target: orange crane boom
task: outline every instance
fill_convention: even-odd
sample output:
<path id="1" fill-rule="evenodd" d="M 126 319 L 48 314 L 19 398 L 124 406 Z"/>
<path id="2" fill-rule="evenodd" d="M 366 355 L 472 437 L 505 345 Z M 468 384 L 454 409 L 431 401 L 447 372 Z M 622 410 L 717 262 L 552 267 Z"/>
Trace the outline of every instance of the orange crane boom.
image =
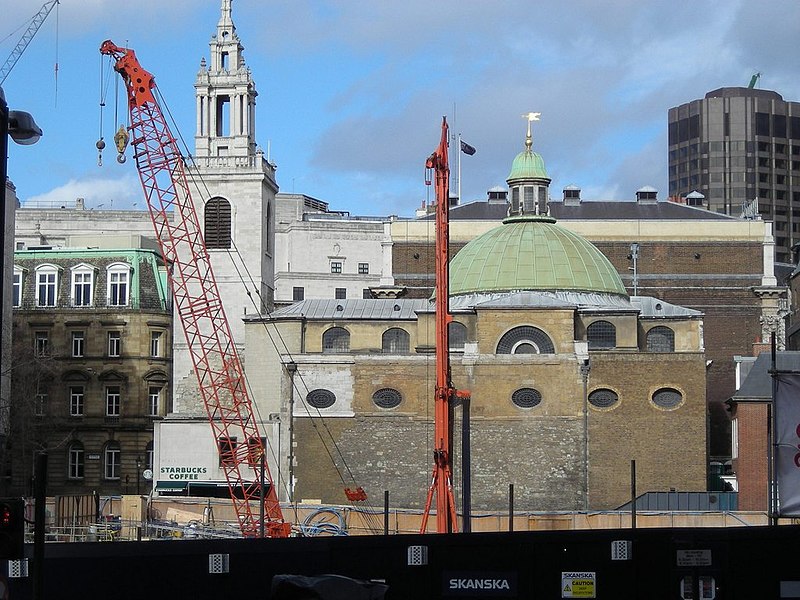
<path id="1" fill-rule="evenodd" d="M 262 530 L 268 537 L 288 537 L 291 526 L 284 521 L 273 483 L 267 469 L 263 482 L 255 474 L 266 454 L 245 383 L 242 367 L 232 337 L 190 192 L 184 160 L 154 95 L 155 83 L 153 75 L 142 68 L 133 50 L 121 48 L 108 40 L 101 45 L 100 52 L 113 58 L 127 90 L 131 137 L 137 168 L 162 254 L 170 270 L 170 281 L 178 314 L 182 324 L 201 394 L 216 442 L 241 531 L 245 537 L 257 537 Z M 264 492 L 264 522 L 253 511 L 252 501 L 260 500 Z M 245 442 L 233 445 L 234 438 Z M 169 219 L 173 211 L 176 219 Z"/>
<path id="2" fill-rule="evenodd" d="M 449 533 L 457 531 L 457 515 L 452 485 L 453 405 L 456 398 L 469 398 L 469 392 L 456 390 L 451 380 L 449 346 L 449 323 L 453 320 L 449 310 L 449 200 L 448 123 L 443 116 L 441 140 L 436 150 L 426 161 L 426 168 L 435 172 L 436 219 L 435 264 L 436 273 L 435 302 L 435 326 L 436 368 L 434 444 L 433 456 L 434 460 L 433 472 L 421 524 L 421 533 L 426 532 L 434 495 L 436 498 L 437 533 Z"/>

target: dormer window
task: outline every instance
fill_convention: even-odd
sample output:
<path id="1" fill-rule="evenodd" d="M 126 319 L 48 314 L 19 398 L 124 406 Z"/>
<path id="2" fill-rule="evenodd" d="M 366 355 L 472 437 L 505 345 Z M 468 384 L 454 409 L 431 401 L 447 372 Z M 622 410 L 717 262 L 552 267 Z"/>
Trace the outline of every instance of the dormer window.
<path id="1" fill-rule="evenodd" d="M 71 302 L 74 307 L 88 307 L 93 305 L 94 270 L 90 265 L 82 264 L 71 269 Z"/>
<path id="2" fill-rule="evenodd" d="M 126 263 L 116 263 L 108 267 L 107 276 L 108 283 L 107 285 L 108 295 L 107 300 L 108 306 L 126 306 L 129 304 L 130 266 Z"/>
<path id="3" fill-rule="evenodd" d="M 12 289 L 12 305 L 15 309 L 21 307 L 22 303 L 22 299 L 23 281 L 24 273 L 22 269 L 18 267 L 14 267 Z"/>
<path id="4" fill-rule="evenodd" d="M 58 269 L 53 265 L 42 265 L 36 268 L 36 282 L 37 288 L 36 305 L 39 307 L 56 307 L 58 283 Z"/>

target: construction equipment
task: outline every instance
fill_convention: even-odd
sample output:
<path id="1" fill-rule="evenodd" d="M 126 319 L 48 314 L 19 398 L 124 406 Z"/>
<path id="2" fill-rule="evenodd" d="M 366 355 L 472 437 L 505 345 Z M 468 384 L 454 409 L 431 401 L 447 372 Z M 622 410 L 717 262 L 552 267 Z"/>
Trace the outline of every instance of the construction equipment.
<path id="1" fill-rule="evenodd" d="M 156 87 L 153 75 L 142 68 L 133 50 L 121 48 L 108 39 L 100 47 L 100 53 L 115 59 L 114 68 L 121 76 L 127 89 L 131 139 L 135 161 L 163 257 L 170 270 L 170 281 L 178 314 L 184 329 L 187 343 L 210 425 L 214 435 L 241 531 L 245 537 L 287 537 L 292 526 L 284 521 L 273 483 L 265 464 L 265 450 L 246 387 L 241 362 L 237 354 L 192 199 L 183 158 L 154 94 Z M 253 514 L 254 501 L 263 501 L 264 520 Z M 264 469 L 264 478 L 257 476 L 259 466 Z M 174 221 L 169 217 L 174 210 Z"/>
<path id="2" fill-rule="evenodd" d="M 757 83 L 760 78 L 761 74 L 760 72 L 756 72 L 751 78 L 751 79 L 748 86 L 749 89 L 754 89 Z"/>
<path id="3" fill-rule="evenodd" d="M 426 532 L 434 494 L 436 498 L 437 533 L 449 533 L 457 531 L 456 510 L 452 484 L 452 472 L 453 406 L 455 399 L 469 399 L 469 392 L 454 389 L 451 379 L 449 349 L 449 325 L 452 319 L 449 309 L 449 178 L 450 172 L 448 160 L 448 123 L 443 116 L 441 141 L 437 149 L 426 161 L 426 168 L 435 172 L 436 221 L 435 260 L 436 277 L 435 288 L 435 331 L 436 367 L 434 445 L 434 467 L 421 525 L 421 533 Z"/>
<path id="4" fill-rule="evenodd" d="M 44 4 L 32 19 L 31 23 L 3 65 L 0 69 L 0 84 L 1 86 L 40 28 L 54 7 L 59 4 L 60 0 L 50 0 Z"/>

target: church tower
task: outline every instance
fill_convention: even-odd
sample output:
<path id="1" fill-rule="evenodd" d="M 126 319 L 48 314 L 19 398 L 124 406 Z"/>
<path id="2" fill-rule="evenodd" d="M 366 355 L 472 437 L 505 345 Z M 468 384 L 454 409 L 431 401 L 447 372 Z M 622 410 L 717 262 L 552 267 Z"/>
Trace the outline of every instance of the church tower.
<path id="1" fill-rule="evenodd" d="M 271 309 L 274 297 L 274 245 L 275 195 L 278 189 L 275 179 L 275 166 L 266 159 L 255 138 L 257 90 L 250 69 L 245 65 L 244 50 L 232 19 L 232 0 L 222 0 L 220 18 L 210 42 L 210 62 L 202 58 L 195 85 L 196 107 L 195 154 L 188 163 L 193 198 L 232 335 L 240 354 L 244 346 L 243 316 Z M 175 364 L 175 412 L 191 412 L 202 408 L 191 370 L 190 359 L 182 331 L 175 334 L 174 360 Z"/>
<path id="2" fill-rule="evenodd" d="M 243 48 L 232 20 L 232 0 L 223 0 L 221 14 L 216 33 L 210 41 L 210 66 L 203 57 L 195 86 L 197 103 L 197 130 L 195 139 L 196 158 L 252 157 L 256 154 L 255 133 L 255 101 L 257 94 L 252 76 L 244 61 Z"/>

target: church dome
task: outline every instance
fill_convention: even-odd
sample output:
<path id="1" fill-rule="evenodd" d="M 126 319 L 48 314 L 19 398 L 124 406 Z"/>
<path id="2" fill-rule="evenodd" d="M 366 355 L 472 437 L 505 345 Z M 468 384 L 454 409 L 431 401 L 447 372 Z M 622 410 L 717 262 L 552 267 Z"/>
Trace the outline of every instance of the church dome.
<path id="1" fill-rule="evenodd" d="M 507 179 L 508 183 L 518 180 L 543 179 L 549 179 L 547 174 L 542 156 L 528 148 L 517 155 L 512 163 L 511 171 Z"/>
<path id="2" fill-rule="evenodd" d="M 450 266 L 450 296 L 479 293 L 530 291 L 557 291 L 599 293 L 627 297 L 627 293 L 618 273 L 607 258 L 591 243 L 578 235 L 556 224 L 556 219 L 543 215 L 522 215 L 505 218 L 502 225 L 472 240 L 452 259 Z"/>

